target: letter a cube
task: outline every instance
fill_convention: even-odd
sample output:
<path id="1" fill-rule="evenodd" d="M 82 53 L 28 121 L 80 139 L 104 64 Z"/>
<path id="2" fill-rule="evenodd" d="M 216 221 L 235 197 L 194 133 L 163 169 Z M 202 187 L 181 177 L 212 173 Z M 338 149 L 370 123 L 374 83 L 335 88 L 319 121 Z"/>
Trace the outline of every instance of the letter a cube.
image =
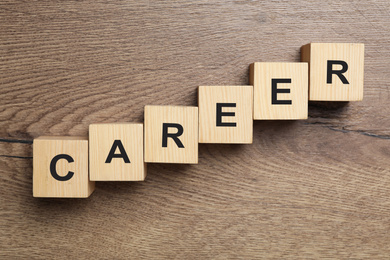
<path id="1" fill-rule="evenodd" d="M 363 99 L 364 57 L 364 44 L 352 43 L 311 43 L 301 47 L 301 61 L 308 62 L 310 75 L 309 78 L 309 100 L 316 101 L 358 101 Z"/>
<path id="2" fill-rule="evenodd" d="M 250 82 L 254 87 L 254 108 L 253 113 L 255 120 L 286 120 L 307 119 L 308 113 L 308 64 L 299 62 L 292 63 L 282 62 L 257 62 L 250 65 Z"/>
<path id="3" fill-rule="evenodd" d="M 145 123 L 145 162 L 162 163 L 173 163 L 194 164 L 198 163 L 198 107 L 182 106 L 149 106 L 145 106 L 145 113 L 144 117 Z"/>
<path id="4" fill-rule="evenodd" d="M 199 143 L 243 143 L 252 143 L 253 135 L 253 86 L 200 86 L 198 90 L 199 120 Z"/>
<path id="5" fill-rule="evenodd" d="M 129 123 L 112 123 L 108 124 L 94 124 L 90 125 L 89 130 L 90 160 L 90 178 L 94 181 L 143 181 L 146 176 L 146 163 L 144 163 L 144 141 L 143 124 Z"/>
<path id="6" fill-rule="evenodd" d="M 88 139 L 81 137 L 45 137 L 43 136 L 33 140 L 33 197 L 40 197 L 67 198 L 86 198 L 94 191 L 95 183 L 89 180 L 88 171 Z"/>

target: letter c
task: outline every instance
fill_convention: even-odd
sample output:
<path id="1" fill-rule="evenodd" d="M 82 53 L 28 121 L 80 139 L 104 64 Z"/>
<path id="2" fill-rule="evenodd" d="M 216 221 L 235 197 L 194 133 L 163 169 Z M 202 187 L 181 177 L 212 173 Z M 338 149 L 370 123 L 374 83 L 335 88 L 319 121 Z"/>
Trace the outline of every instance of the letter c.
<path id="1" fill-rule="evenodd" d="M 65 181 L 69 180 L 73 177 L 74 173 L 75 172 L 69 171 L 68 172 L 66 176 L 59 176 L 56 170 L 56 165 L 58 161 L 58 160 L 63 159 L 67 160 L 70 163 L 74 162 L 74 159 L 70 156 L 66 154 L 58 154 L 60 155 L 56 155 L 51 161 L 50 166 L 50 171 L 53 178 L 59 181 Z"/>

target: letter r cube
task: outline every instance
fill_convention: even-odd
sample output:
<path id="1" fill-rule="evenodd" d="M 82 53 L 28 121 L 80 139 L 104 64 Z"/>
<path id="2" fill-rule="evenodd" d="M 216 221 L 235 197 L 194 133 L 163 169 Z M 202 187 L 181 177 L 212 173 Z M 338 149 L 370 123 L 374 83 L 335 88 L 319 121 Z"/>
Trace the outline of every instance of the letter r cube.
<path id="1" fill-rule="evenodd" d="M 359 101 L 363 99 L 364 57 L 364 44 L 352 43 L 311 43 L 301 47 L 301 61 L 308 62 L 310 75 L 309 80 L 310 84 L 309 89 L 309 100 L 316 101 Z"/>
<path id="2" fill-rule="evenodd" d="M 145 107 L 144 123 L 145 141 L 145 162 L 166 163 L 177 163 L 194 164 L 198 163 L 198 107 L 182 106 L 153 106 L 149 105 Z"/>

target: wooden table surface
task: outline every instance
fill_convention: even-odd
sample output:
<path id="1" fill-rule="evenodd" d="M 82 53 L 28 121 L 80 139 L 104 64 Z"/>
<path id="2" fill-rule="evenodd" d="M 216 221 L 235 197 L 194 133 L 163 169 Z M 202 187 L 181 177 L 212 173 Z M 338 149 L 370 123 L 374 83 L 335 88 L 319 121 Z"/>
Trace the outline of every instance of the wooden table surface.
<path id="1" fill-rule="evenodd" d="M 0 259 L 34 258 L 95 259 L 235 259 L 239 258 L 310 259 L 322 258 L 385 259 L 390 257 L 390 3 L 386 0 L 350 1 L 128 1 L 11 1 L 0 2 Z M 100 182 L 89 199 L 38 199 L 32 197 L 32 139 L 42 135 L 88 135 L 88 124 L 107 122 L 143 122 L 144 105 L 197 105 L 197 86 L 202 85 L 248 85 L 248 65 L 256 61 L 299 61 L 299 46 L 311 42 L 356 42 L 366 44 L 364 101 L 347 103 L 310 102 L 308 121 L 255 121 L 253 145 L 199 145 L 199 165 L 149 164 L 146 182 Z"/>

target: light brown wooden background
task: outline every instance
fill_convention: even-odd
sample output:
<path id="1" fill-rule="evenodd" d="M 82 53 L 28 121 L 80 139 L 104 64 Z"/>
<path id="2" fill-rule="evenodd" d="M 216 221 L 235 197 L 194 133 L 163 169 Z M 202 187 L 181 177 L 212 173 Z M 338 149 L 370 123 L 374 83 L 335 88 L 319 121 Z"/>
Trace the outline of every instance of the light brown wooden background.
<path id="1" fill-rule="evenodd" d="M 155 258 L 198 259 L 274 258 L 278 259 L 327 258 L 350 258 L 383 259 L 390 256 L 390 7 L 388 0 L 376 1 L 151 1 L 12 1 L 0 2 L 0 258 L 64 258 L 151 259 Z M 199 165 L 175 165 L 149 164 L 147 180 L 141 183 L 107 182 L 98 183 L 95 193 L 88 199 L 33 199 L 32 194 L 32 139 L 41 135 L 87 135 L 88 124 L 107 122 L 143 122 L 143 105 L 197 105 L 197 85 L 248 85 L 248 65 L 256 61 L 299 61 L 299 47 L 310 42 L 361 42 L 366 44 L 364 101 L 356 103 L 310 103 L 308 121 L 255 121 L 254 126 L 254 141 L 252 145 L 199 145 Z"/>

